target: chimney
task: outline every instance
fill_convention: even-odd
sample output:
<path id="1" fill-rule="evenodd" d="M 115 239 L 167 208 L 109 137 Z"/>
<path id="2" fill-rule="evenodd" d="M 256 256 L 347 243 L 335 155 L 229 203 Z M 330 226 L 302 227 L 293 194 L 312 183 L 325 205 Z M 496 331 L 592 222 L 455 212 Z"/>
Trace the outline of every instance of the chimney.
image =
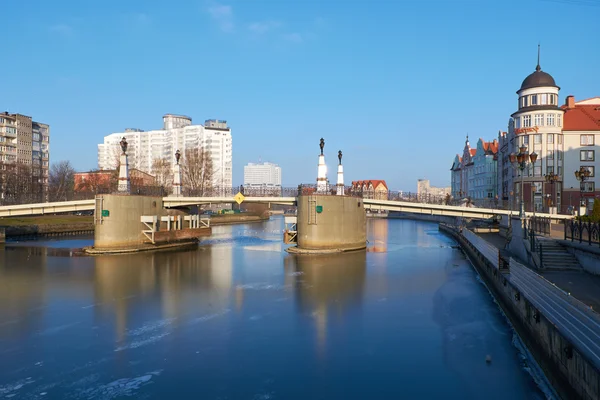
<path id="1" fill-rule="evenodd" d="M 570 95 L 566 97 L 566 99 L 565 104 L 567 109 L 571 109 L 575 108 L 575 101 L 574 96 Z"/>

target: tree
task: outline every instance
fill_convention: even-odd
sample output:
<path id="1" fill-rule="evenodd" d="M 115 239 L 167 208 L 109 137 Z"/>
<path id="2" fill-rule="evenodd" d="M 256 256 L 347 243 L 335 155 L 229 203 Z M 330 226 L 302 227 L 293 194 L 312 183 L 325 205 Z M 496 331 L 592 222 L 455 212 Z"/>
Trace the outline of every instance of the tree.
<path id="1" fill-rule="evenodd" d="M 157 185 L 165 188 L 169 187 L 172 183 L 173 177 L 171 163 L 165 158 L 155 158 L 152 163 L 151 173 L 155 178 Z"/>
<path id="2" fill-rule="evenodd" d="M 113 171 L 102 171 L 97 169 L 89 171 L 89 172 L 82 181 L 78 183 L 77 187 L 75 189 L 78 191 L 96 194 L 110 193 L 113 177 Z"/>
<path id="3" fill-rule="evenodd" d="M 591 218 L 593 222 L 600 222 L 600 199 L 596 198 L 597 199 L 594 199 L 593 207 L 591 215 Z"/>
<path id="4" fill-rule="evenodd" d="M 192 196 L 203 196 L 210 193 L 212 189 L 214 173 L 212 160 L 209 152 L 205 150 L 201 147 L 186 150 L 180 162 L 184 187 Z"/>
<path id="5" fill-rule="evenodd" d="M 74 190 L 74 177 L 75 171 L 69 161 L 62 161 L 52 164 L 49 173 L 48 192 L 49 190 L 49 201 L 67 201 L 73 198 Z"/>

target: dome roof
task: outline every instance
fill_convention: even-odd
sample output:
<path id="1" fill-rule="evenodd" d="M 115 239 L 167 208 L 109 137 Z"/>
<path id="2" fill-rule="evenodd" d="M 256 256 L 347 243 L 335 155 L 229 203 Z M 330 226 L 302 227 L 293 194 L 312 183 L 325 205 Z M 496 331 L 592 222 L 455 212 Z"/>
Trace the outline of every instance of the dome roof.
<path id="1" fill-rule="evenodd" d="M 538 64 L 535 71 L 524 79 L 520 88 L 521 90 L 538 87 L 558 87 L 555 82 L 554 78 L 549 74 L 542 71 L 540 65 Z"/>

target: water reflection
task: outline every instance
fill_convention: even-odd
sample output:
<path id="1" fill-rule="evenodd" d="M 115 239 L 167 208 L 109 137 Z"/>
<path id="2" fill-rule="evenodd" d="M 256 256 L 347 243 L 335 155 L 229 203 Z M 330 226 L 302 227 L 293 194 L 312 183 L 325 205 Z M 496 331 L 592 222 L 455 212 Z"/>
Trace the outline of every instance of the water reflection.
<path id="1" fill-rule="evenodd" d="M 308 313 L 314 317 L 319 354 L 324 352 L 326 343 L 328 322 L 331 319 L 344 320 L 346 311 L 360 309 L 362 301 L 366 277 L 366 251 L 361 251 L 331 255 L 289 255 L 284 260 L 284 267 L 286 274 L 286 283 L 294 288 L 296 306 L 301 313 Z"/>
<path id="2" fill-rule="evenodd" d="M 367 250 L 371 252 L 387 252 L 388 234 L 388 228 L 389 220 L 381 218 L 371 218 L 367 226 L 367 236 L 369 243 Z"/>

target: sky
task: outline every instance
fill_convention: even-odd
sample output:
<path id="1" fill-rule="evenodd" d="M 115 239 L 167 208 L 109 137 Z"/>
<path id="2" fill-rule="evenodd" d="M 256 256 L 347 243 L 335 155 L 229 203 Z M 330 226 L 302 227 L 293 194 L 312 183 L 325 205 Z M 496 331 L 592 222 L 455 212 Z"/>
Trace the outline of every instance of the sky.
<path id="1" fill-rule="evenodd" d="M 474 148 L 478 138 L 494 140 L 517 108 L 517 88 L 536 67 L 538 42 L 541 46 L 541 66 L 561 87 L 560 102 L 569 94 L 578 99 L 600 96 L 600 42 L 600 0 L 419 0 L 259 0 L 201 1 L 109 0 L 96 2 L 75 0 L 0 0 L 3 15 L 0 110 L 24 114 L 51 125 L 51 163 L 68 159 L 79 172 L 97 168 L 97 146 L 106 135 L 129 128 L 160 129 L 164 113 L 188 114 L 198 125 L 210 118 L 227 120 L 233 132 L 233 180 L 236 185 L 243 183 L 243 166 L 249 162 L 268 161 L 280 164 L 284 187 L 316 182 L 320 137 L 324 138 L 330 182 L 336 183 L 337 150 L 343 150 L 345 180 L 385 179 L 391 190 L 415 191 L 417 179 L 429 179 L 434 186 L 450 185 L 450 168 L 456 154 L 462 152 L 467 133 Z"/>

